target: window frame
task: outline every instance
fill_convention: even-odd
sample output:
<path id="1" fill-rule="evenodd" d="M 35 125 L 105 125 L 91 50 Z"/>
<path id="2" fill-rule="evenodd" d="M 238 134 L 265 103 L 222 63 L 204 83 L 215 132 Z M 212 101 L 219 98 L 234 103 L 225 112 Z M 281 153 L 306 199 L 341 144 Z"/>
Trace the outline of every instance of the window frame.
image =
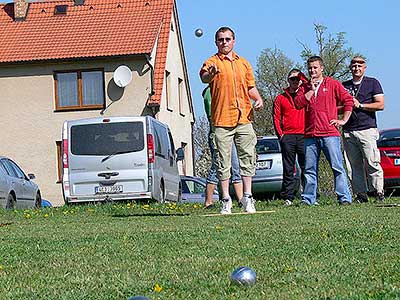
<path id="1" fill-rule="evenodd" d="M 183 86 L 184 80 L 178 77 L 178 95 L 179 107 L 179 111 L 180 115 L 184 117 L 185 115 L 184 111 L 183 98 Z"/>
<path id="2" fill-rule="evenodd" d="M 87 110 L 100 110 L 105 108 L 106 101 L 105 84 L 105 77 L 104 68 L 92 68 L 90 69 L 82 69 L 66 70 L 62 70 L 54 71 L 53 76 L 54 80 L 55 96 L 55 111 L 64 111 Z M 99 70 L 102 74 L 102 83 L 103 95 L 102 104 L 90 105 L 83 105 L 83 86 L 82 73 L 87 72 L 98 72 Z M 77 77 L 78 105 L 72 106 L 59 106 L 58 83 L 57 74 L 62 74 L 64 73 L 76 73 Z"/>
<path id="3" fill-rule="evenodd" d="M 62 142 L 61 140 L 57 140 L 56 142 L 56 146 L 57 164 L 57 179 L 56 183 L 58 183 L 58 184 L 62 182 L 63 167 L 62 160 Z"/>
<path id="4" fill-rule="evenodd" d="M 172 107 L 172 103 L 171 102 L 172 98 L 171 91 L 172 93 L 171 86 L 171 72 L 170 72 L 167 70 L 165 70 L 165 76 L 166 94 L 166 109 L 171 112 L 173 111 Z"/>

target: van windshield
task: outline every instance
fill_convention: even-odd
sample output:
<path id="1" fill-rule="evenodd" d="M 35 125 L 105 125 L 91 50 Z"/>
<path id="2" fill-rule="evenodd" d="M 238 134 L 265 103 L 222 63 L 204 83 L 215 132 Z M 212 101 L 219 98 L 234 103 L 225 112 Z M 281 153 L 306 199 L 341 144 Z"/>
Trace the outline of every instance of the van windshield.
<path id="1" fill-rule="evenodd" d="M 96 155 L 100 156 L 109 155 L 115 153 L 124 153 L 140 151 L 144 149 L 144 131 L 142 122 L 120 122 L 116 123 L 106 123 L 94 124 L 76 125 L 71 127 L 71 152 L 75 155 Z"/>

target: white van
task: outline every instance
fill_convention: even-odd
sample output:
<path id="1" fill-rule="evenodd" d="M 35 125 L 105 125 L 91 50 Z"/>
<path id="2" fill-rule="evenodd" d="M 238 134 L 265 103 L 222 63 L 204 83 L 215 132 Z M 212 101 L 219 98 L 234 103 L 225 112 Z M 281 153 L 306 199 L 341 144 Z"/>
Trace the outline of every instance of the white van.
<path id="1" fill-rule="evenodd" d="M 183 160 L 183 149 L 175 150 L 173 140 L 168 126 L 149 116 L 142 116 L 138 117 L 116 117 L 83 119 L 64 122 L 62 136 L 63 140 L 62 147 L 63 175 L 62 185 L 65 204 L 81 202 L 153 199 L 160 202 L 169 201 L 179 201 L 181 196 L 181 184 L 176 161 Z"/>

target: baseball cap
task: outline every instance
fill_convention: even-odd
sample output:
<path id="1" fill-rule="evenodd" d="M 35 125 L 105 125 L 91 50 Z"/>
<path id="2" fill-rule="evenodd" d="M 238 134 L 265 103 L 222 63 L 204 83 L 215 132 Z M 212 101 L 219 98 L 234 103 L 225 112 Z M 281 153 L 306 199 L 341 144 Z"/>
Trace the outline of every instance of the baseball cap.
<path id="1" fill-rule="evenodd" d="M 366 61 L 363 57 L 359 56 L 356 56 L 351 59 L 351 64 L 357 63 L 361 63 L 362 64 L 366 63 Z"/>

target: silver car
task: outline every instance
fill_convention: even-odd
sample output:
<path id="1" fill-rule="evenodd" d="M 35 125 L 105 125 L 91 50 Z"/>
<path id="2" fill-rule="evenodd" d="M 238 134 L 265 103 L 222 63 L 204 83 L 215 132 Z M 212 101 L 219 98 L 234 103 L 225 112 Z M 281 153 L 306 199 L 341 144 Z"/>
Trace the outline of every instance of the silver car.
<path id="1" fill-rule="evenodd" d="M 206 187 L 206 179 L 201 177 L 191 176 L 185 176 L 181 175 L 182 195 L 181 199 L 182 203 L 204 203 L 205 199 Z M 213 194 L 213 201 L 215 202 L 219 201 L 219 194 L 216 188 Z"/>
<path id="2" fill-rule="evenodd" d="M 278 137 L 270 135 L 272 136 L 263 136 L 258 138 L 256 146 L 257 157 L 256 166 L 256 173 L 252 180 L 252 187 L 253 193 L 258 194 L 278 193 L 282 190 L 283 168 L 282 155 Z M 296 182 L 296 190 L 298 190 L 300 185 L 299 172 L 296 171 L 299 170 L 298 164 L 294 170 Z"/>
<path id="3" fill-rule="evenodd" d="M 28 208 L 33 207 L 37 208 L 41 207 L 41 194 L 38 185 L 31 180 L 35 178 L 34 174 L 30 174 L 26 175 L 22 169 L 12 160 L 4 156 L 0 156 L 0 207 L 9 209 L 22 208 Z"/>

